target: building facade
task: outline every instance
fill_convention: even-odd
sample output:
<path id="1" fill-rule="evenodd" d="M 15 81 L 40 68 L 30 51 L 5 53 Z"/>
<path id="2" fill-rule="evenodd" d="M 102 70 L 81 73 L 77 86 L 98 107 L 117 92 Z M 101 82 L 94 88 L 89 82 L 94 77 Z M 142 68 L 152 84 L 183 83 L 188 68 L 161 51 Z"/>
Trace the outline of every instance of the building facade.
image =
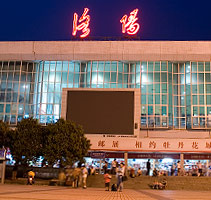
<path id="1" fill-rule="evenodd" d="M 61 110 L 62 88 L 93 88 L 120 89 L 133 88 L 140 89 L 140 130 L 178 129 L 189 130 L 199 129 L 202 130 L 207 130 L 211 129 L 211 70 L 210 66 L 211 50 L 211 42 L 155 42 L 151 41 L 147 42 L 137 41 L 76 41 L 72 42 L 0 42 L 0 120 L 7 122 L 12 126 L 17 124 L 17 122 L 24 118 L 31 117 L 37 118 L 42 124 L 53 123 L 57 121 L 61 116 Z"/>

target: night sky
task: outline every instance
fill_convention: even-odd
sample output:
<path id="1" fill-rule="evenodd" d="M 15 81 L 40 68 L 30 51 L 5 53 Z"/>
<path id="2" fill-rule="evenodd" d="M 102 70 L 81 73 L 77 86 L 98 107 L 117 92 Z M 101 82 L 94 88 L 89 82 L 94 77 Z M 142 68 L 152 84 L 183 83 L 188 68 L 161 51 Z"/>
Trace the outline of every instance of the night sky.
<path id="1" fill-rule="evenodd" d="M 1 1 L 0 18 L 0 41 L 25 41 L 29 40 L 41 41 L 45 40 L 49 41 L 56 40 L 71 40 L 73 14 L 76 12 L 81 16 L 85 7 L 90 9 L 89 14 L 91 18 L 90 25 L 91 32 L 90 35 L 91 38 L 99 38 L 110 37 L 117 38 L 122 36 L 121 29 L 121 23 L 119 22 L 123 15 L 128 14 L 136 8 L 140 9 L 138 15 L 139 19 L 138 21 L 141 27 L 137 37 L 141 40 L 211 40 L 211 0 L 124 0 L 83 0 L 32 0 L 5 0 Z"/>

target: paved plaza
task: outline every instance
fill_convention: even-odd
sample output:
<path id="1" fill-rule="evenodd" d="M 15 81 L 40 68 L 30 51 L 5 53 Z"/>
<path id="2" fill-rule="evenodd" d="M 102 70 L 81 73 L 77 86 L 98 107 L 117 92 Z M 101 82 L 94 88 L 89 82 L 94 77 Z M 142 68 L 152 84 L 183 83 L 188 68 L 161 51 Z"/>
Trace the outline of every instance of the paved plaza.
<path id="1" fill-rule="evenodd" d="M 101 188 L 93 188 L 81 189 L 83 188 L 74 189 L 66 187 L 46 186 L 39 186 L 35 185 L 31 186 L 25 185 L 0 185 L 0 200 L 78 200 L 76 199 L 85 200 L 143 200 L 184 200 L 188 199 L 195 200 L 206 200 L 211 199 L 211 192 L 205 191 L 181 191 L 163 190 L 165 191 L 157 190 L 138 190 L 126 189 L 122 192 L 109 192 L 105 191 Z"/>

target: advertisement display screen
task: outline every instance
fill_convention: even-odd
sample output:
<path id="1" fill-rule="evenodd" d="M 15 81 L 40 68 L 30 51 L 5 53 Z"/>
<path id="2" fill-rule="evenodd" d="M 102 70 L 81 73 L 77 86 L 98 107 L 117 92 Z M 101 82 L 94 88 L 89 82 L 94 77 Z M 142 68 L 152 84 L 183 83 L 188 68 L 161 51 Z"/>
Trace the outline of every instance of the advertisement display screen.
<path id="1" fill-rule="evenodd" d="M 67 104 L 67 110 L 66 119 L 71 120 L 83 126 L 85 134 L 134 134 L 134 91 L 68 91 Z"/>

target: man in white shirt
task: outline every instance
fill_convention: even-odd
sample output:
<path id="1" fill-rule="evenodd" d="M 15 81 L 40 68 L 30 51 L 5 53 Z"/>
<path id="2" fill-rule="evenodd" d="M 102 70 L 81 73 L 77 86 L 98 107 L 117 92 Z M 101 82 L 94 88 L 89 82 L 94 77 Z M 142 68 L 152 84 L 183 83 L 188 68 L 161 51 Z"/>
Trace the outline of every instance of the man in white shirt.
<path id="1" fill-rule="evenodd" d="M 181 165 L 179 160 L 177 163 L 177 175 L 180 176 L 181 170 Z"/>
<path id="2" fill-rule="evenodd" d="M 86 185 L 87 176 L 88 172 L 85 166 L 86 165 L 82 165 L 82 179 L 83 187 L 85 190 L 87 186 Z"/>
<path id="3" fill-rule="evenodd" d="M 123 177 L 125 173 L 125 168 L 123 164 L 121 163 L 117 170 L 117 191 L 118 189 L 121 193 L 122 192 L 123 186 Z"/>

